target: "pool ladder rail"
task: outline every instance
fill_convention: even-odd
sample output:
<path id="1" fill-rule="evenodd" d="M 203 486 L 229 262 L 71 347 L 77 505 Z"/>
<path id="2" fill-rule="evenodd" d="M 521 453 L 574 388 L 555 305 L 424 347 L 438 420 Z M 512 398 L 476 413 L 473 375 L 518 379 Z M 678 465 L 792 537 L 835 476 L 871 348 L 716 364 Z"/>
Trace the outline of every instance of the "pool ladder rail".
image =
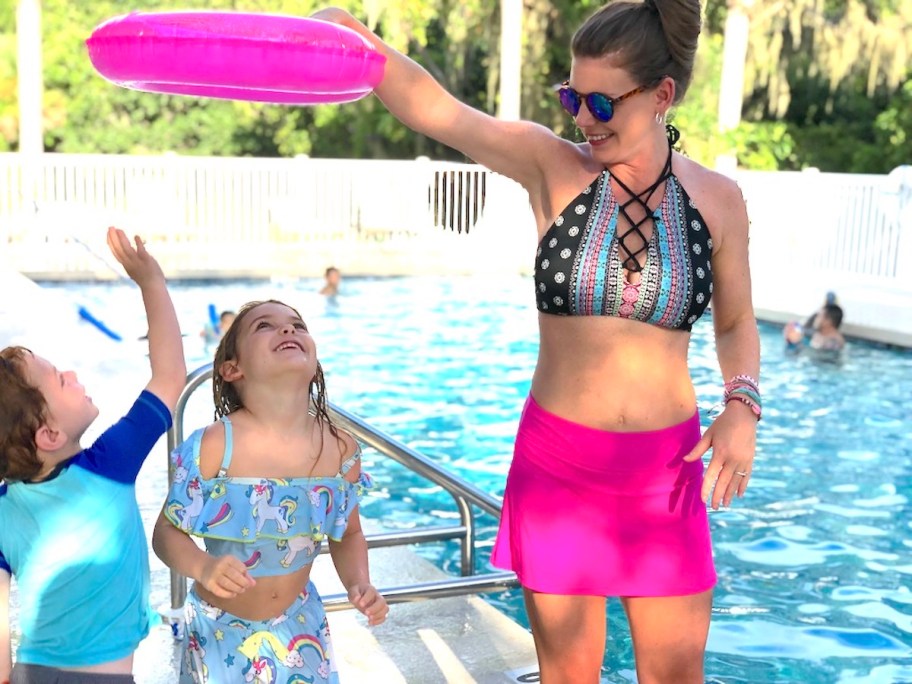
<path id="1" fill-rule="evenodd" d="M 460 564 L 461 576 L 443 580 L 379 588 L 389 604 L 517 588 L 518 583 L 514 572 L 476 572 L 476 526 L 472 509 L 473 505 L 499 519 L 501 514 L 501 504 L 497 499 L 441 467 L 426 457 L 371 426 L 356 416 L 330 403 L 329 412 L 333 421 L 360 441 L 441 487 L 453 497 L 460 516 L 460 525 L 437 525 L 404 532 L 382 532 L 365 535 L 369 549 L 458 539 L 461 545 Z M 184 440 L 183 415 L 190 397 L 197 388 L 212 377 L 212 364 L 207 364 L 190 373 L 186 384 L 176 404 L 174 423 L 167 436 L 168 454 Z M 186 594 L 186 578 L 171 570 L 171 609 L 178 609 L 183 605 Z M 353 608 L 345 594 L 332 594 L 322 597 L 327 611 Z M 328 553 L 328 547 L 324 546 L 322 553 Z"/>

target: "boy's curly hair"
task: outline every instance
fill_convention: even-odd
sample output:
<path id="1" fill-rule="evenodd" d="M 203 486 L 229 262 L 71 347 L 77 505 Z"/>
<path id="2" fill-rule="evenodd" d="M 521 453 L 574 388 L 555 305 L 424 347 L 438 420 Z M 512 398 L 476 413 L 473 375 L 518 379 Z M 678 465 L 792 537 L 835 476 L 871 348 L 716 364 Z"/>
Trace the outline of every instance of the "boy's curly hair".
<path id="1" fill-rule="evenodd" d="M 32 351 L 20 346 L 9 346 L 0 351 L 0 479 L 8 482 L 28 480 L 36 476 L 40 471 L 42 464 L 38 457 L 35 434 L 47 419 L 48 407 L 45 399 L 40 390 L 29 383 L 26 374 L 26 355 L 30 355 Z"/>

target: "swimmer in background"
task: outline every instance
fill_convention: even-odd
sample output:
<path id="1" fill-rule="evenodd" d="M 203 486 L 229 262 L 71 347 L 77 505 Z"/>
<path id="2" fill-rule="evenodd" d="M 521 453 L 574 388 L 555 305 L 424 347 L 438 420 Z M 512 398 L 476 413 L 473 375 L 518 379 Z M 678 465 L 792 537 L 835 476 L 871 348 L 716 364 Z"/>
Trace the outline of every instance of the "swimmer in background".
<path id="1" fill-rule="evenodd" d="M 825 303 L 819 310 L 810 315 L 803 325 L 797 321 L 791 321 L 783 328 L 783 334 L 786 344 L 786 352 L 798 352 L 805 346 L 809 346 L 814 349 L 821 350 L 839 351 L 845 346 L 845 339 L 839 331 L 843 317 L 843 309 L 837 304 L 836 293 L 831 291 L 826 294 Z"/>
<path id="2" fill-rule="evenodd" d="M 805 322 L 803 328 L 803 333 L 805 337 L 810 338 L 813 334 L 815 329 L 815 323 L 819 315 L 827 306 L 838 305 L 837 297 L 835 291 L 828 291 L 825 296 L 825 300 L 821 308 L 810 315 Z"/>
<path id="3" fill-rule="evenodd" d="M 236 316 L 235 312 L 231 310 L 225 310 L 220 313 L 217 326 L 210 323 L 206 324 L 200 335 L 204 340 L 207 345 L 212 344 L 217 344 L 231 326 Z"/>
<path id="4" fill-rule="evenodd" d="M 326 269 L 324 274 L 325 282 L 318 294 L 329 296 L 327 297 L 335 297 L 339 292 L 339 288 L 341 281 L 341 273 L 338 268 L 331 266 Z"/>
<path id="5" fill-rule="evenodd" d="M 826 304 L 815 317 L 813 331 L 809 344 L 812 349 L 827 351 L 841 351 L 845 346 L 845 338 L 839 331 L 843 317 L 842 308 L 835 304 Z"/>
<path id="6" fill-rule="evenodd" d="M 786 352 L 797 353 L 805 346 L 806 338 L 804 332 L 804 327 L 796 321 L 791 321 L 784 326 L 783 335 L 786 345 Z"/>

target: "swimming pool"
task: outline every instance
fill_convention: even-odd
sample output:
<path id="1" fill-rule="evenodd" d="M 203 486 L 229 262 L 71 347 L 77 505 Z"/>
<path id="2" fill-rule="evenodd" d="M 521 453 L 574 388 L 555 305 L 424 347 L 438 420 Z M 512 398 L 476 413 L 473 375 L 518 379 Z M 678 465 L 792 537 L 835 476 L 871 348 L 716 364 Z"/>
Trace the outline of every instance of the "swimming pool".
<path id="1" fill-rule="evenodd" d="M 912 515 L 907 504 L 912 477 L 912 353 L 853 342 L 841 361 L 785 354 L 778 326 L 761 325 L 765 403 L 754 477 L 748 495 L 729 510 L 710 513 L 719 578 L 707 656 L 707 681 L 731 683 L 878 683 L 912 681 Z M 207 305 L 233 309 L 249 299 L 276 297 L 299 308 L 312 329 L 325 370 L 330 399 L 493 494 L 502 495 L 517 419 L 528 389 L 537 350 L 537 326 L 530 280 L 518 277 L 346 279 L 336 301 L 317 296 L 318 281 L 183 283 L 171 286 L 184 330 L 190 368 L 210 360 L 197 334 L 206 320 Z M 48 286 L 59 298 L 85 305 L 127 341 L 115 344 L 83 325 L 79 337 L 90 344 L 71 349 L 84 382 L 102 410 L 99 429 L 115 418 L 148 376 L 140 342 L 144 321 L 136 290 L 121 284 L 70 284 Z M 373 476 L 391 496 L 370 498 L 363 506 L 363 515 L 383 519 L 383 525 L 405 528 L 424 520 L 455 517 L 450 497 L 400 468 L 367 460 Z M 721 383 L 708 319 L 694 327 L 691 363 L 703 418 L 718 400 Z M 605 661 L 605 682 L 634 682 L 631 644 L 618 602 L 609 606 L 609 640 Z M 153 455 L 140 476 L 141 506 L 149 532 L 165 492 L 164 453 Z M 212 419 L 206 385 L 189 404 L 188 426 Z M 420 553 L 447 568 L 456 564 L 455 545 L 442 544 L 423 548 Z M 519 592 L 486 597 L 526 625 Z M 153 557 L 154 603 L 168 601 L 168 576 Z M 493 538 L 493 519 L 488 519 L 482 533 L 484 564 Z"/>

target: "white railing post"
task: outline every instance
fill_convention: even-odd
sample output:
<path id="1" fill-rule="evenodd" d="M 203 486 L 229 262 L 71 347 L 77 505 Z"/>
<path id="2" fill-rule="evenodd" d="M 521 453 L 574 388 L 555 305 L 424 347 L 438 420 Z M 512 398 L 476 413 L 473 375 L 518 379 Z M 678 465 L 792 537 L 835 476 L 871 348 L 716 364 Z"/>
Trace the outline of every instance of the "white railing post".
<path id="1" fill-rule="evenodd" d="M 887 218 L 895 227 L 897 233 L 898 245 L 896 260 L 896 276 L 902 274 L 906 283 L 912 282 L 912 165 L 902 165 L 893 170 L 887 177 L 886 182 L 885 194 L 894 201 L 887 203 Z"/>

